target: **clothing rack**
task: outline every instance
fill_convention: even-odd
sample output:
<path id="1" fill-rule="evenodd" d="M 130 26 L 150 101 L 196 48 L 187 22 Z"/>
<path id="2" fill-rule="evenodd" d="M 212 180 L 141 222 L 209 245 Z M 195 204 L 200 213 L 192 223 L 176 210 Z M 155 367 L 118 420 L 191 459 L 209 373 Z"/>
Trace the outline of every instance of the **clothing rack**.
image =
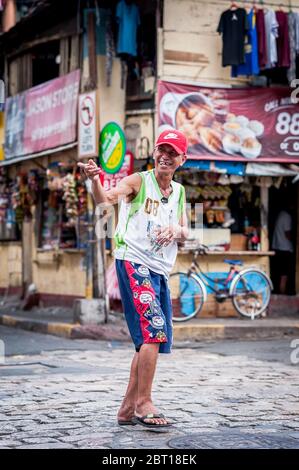
<path id="1" fill-rule="evenodd" d="M 282 3 L 275 3 L 265 0 L 256 0 L 256 2 L 255 2 L 251 0 L 241 0 L 236 2 L 239 8 L 243 8 L 244 4 L 248 4 L 244 6 L 249 6 L 250 3 L 252 7 L 261 8 L 259 9 L 270 7 L 274 7 L 275 11 L 280 9 L 282 6 L 283 10 L 283 11 L 287 12 L 294 9 L 299 11 L 299 1 L 297 5 L 292 5 L 293 1 L 286 2 L 284 3 L 288 3 L 286 5 L 281 2 Z M 223 3 L 229 9 L 232 2 L 230 2 L 227 0 L 218 0 L 209 2 L 211 4 L 219 5 L 219 2 Z"/>

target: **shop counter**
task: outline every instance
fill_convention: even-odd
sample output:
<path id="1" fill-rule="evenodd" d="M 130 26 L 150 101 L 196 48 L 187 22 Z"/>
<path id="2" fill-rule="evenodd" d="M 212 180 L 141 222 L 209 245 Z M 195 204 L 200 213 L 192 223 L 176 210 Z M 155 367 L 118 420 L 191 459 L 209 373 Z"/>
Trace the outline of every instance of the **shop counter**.
<path id="1" fill-rule="evenodd" d="M 275 251 L 260 251 L 262 250 L 257 251 L 253 250 L 249 251 L 238 251 L 234 250 L 232 251 L 207 251 L 205 255 L 198 255 L 201 256 L 211 256 L 209 255 L 218 256 L 271 256 L 275 255 Z M 193 252 L 197 249 L 179 249 L 178 253 L 180 254 L 184 254 L 195 253 Z"/>

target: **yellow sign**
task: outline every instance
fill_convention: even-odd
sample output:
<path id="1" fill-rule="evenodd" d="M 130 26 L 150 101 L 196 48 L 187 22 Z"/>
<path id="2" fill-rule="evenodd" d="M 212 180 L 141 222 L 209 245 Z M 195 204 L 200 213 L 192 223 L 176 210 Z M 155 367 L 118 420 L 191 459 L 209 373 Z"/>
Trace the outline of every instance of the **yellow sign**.
<path id="1" fill-rule="evenodd" d="M 105 125 L 100 135 L 99 160 L 102 169 L 108 173 L 113 174 L 118 172 L 123 164 L 126 146 L 125 136 L 122 130 L 118 124 L 114 122 L 111 122 Z"/>

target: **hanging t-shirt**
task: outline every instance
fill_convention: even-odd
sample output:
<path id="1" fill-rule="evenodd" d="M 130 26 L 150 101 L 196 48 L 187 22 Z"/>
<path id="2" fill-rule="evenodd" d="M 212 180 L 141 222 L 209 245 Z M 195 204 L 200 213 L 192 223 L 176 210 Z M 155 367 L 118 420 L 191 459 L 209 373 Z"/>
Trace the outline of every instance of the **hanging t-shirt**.
<path id="1" fill-rule="evenodd" d="M 256 23 L 258 42 L 258 53 L 259 67 L 261 68 L 265 68 L 267 61 L 266 39 L 265 26 L 264 10 L 259 8 L 256 12 Z"/>
<path id="2" fill-rule="evenodd" d="M 278 23 L 276 19 L 275 12 L 271 9 L 265 11 L 264 17 L 265 21 L 266 43 L 267 56 L 267 60 L 265 68 L 271 68 L 276 66 L 278 58 L 277 55 L 277 48 L 276 39 L 278 36 Z"/>
<path id="3" fill-rule="evenodd" d="M 296 17 L 295 13 L 291 11 L 291 12 L 288 13 L 288 26 L 289 34 L 290 56 L 290 66 L 287 72 L 287 78 L 288 76 L 289 85 L 296 77 L 296 55 L 297 57 L 296 48 Z"/>
<path id="4" fill-rule="evenodd" d="M 295 17 L 295 22 L 296 34 L 295 32 L 296 38 L 296 52 L 298 55 L 299 51 L 299 13 L 296 12 L 294 13 Z"/>
<path id="5" fill-rule="evenodd" d="M 139 11 L 137 5 L 134 3 L 128 3 L 127 4 L 125 0 L 121 0 L 117 5 L 116 12 L 116 19 L 119 24 L 118 38 L 117 47 L 117 53 L 123 53 L 128 54 L 133 56 L 137 56 L 137 29 L 140 22 Z"/>
<path id="6" fill-rule="evenodd" d="M 236 9 L 231 9 L 224 11 L 221 15 L 218 27 L 217 32 L 222 35 L 223 42 L 222 57 L 222 66 L 235 65 L 243 64 L 245 60 L 244 44 L 245 38 L 248 28 L 248 24 L 246 10 L 243 8 L 238 8 Z"/>
<path id="7" fill-rule="evenodd" d="M 288 17 L 286 13 L 282 11 L 276 11 L 276 18 L 279 26 L 278 33 L 277 43 L 278 63 L 278 67 L 290 67 L 290 49 L 289 38 L 288 21 Z"/>
<path id="8" fill-rule="evenodd" d="M 237 66 L 233 65 L 232 68 L 232 77 L 236 77 L 240 75 L 244 75 L 247 76 L 252 75 L 256 75 L 260 72 L 258 61 L 258 45 L 256 23 L 256 15 L 253 9 L 248 13 L 247 17 L 249 28 L 246 36 L 245 43 L 245 63 Z"/>

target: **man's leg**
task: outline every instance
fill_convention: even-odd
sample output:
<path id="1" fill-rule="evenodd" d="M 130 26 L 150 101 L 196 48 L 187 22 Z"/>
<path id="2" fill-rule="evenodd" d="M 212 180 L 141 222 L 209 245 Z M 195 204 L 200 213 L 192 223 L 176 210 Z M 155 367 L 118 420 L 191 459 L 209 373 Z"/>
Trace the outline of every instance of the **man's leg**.
<path id="1" fill-rule="evenodd" d="M 125 396 L 122 403 L 117 415 L 117 419 L 120 421 L 128 421 L 132 419 L 134 415 L 137 400 L 138 380 L 138 359 L 139 353 L 135 353 L 131 365 L 130 376 L 128 385 Z"/>
<path id="2" fill-rule="evenodd" d="M 144 344 L 140 347 L 138 362 L 138 393 L 135 411 L 136 415 L 140 417 L 151 413 L 155 414 L 159 412 L 153 404 L 152 399 L 152 387 L 157 361 L 159 350 L 159 343 L 152 343 L 150 344 Z M 144 420 L 150 424 L 167 424 L 167 420 L 160 418 L 161 419 L 153 418 Z"/>

